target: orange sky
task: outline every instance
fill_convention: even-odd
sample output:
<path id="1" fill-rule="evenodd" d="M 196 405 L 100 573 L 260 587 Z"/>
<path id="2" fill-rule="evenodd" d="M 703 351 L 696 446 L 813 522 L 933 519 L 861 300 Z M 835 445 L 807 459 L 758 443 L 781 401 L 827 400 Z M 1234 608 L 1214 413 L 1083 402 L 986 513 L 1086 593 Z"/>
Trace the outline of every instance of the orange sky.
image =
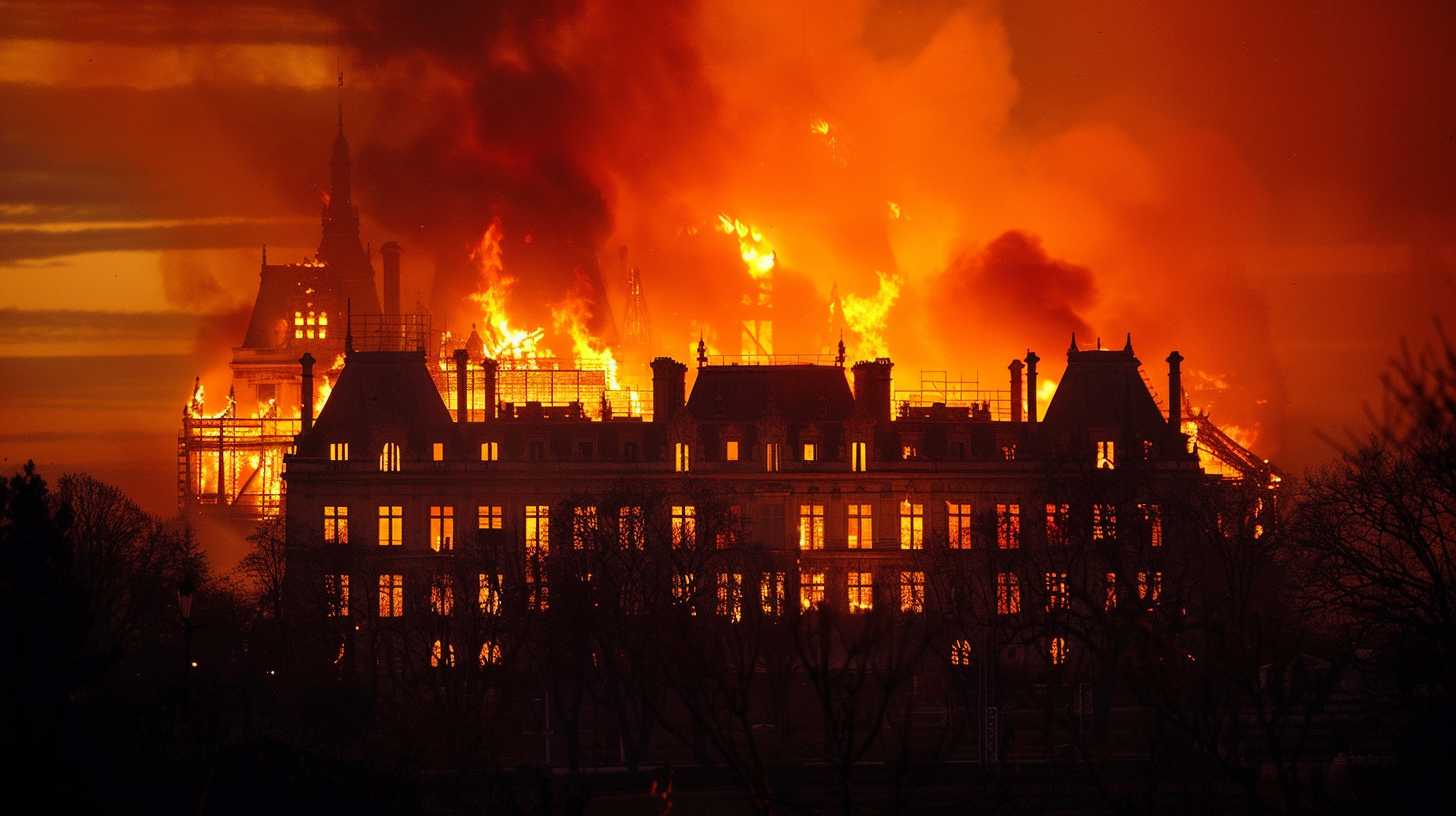
<path id="1" fill-rule="evenodd" d="M 1184 352 L 1194 402 L 1253 435 L 1259 452 L 1297 470 L 1329 455 L 1320 437 L 1356 422 L 1402 338 L 1427 339 L 1433 317 L 1456 318 L 1456 119 L 1445 86 L 1456 72 L 1451 15 L 1444 4 L 1210 4 L 907 2 L 700 3 L 508 2 L 426 18 L 403 0 L 298 4 L 61 2 L 0 3 L 0 378 L 0 460 L 9 469 L 33 456 L 48 469 L 94 469 L 161 513 L 175 506 L 175 424 L 192 375 L 219 373 L 256 286 L 258 245 L 286 260 L 312 251 L 332 129 L 336 65 L 348 72 L 347 115 L 366 241 L 405 245 L 406 300 L 443 308 L 438 293 L 470 284 L 460 259 L 491 218 L 501 218 L 521 319 L 547 325 L 553 295 L 595 275 L 620 307 L 619 246 L 641 267 L 656 341 L 681 358 L 701 327 L 722 351 L 735 351 L 733 316 L 748 284 L 735 244 L 712 230 L 722 212 L 755 224 L 776 250 L 777 352 L 820 351 L 829 293 L 873 298 L 883 278 L 901 286 L 882 337 L 904 388 L 921 368 L 946 369 L 999 386 L 1009 358 L 1035 346 L 1053 378 L 1071 330 L 1118 345 L 1129 330 L 1155 384 L 1171 347 Z M 850 336 L 851 355 L 876 352 L 872 338 Z"/>

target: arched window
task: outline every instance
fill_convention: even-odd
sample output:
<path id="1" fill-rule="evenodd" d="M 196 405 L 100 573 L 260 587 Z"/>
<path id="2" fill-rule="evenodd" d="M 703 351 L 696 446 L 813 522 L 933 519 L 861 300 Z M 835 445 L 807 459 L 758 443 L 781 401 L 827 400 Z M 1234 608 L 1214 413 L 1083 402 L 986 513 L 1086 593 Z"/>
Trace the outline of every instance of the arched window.
<path id="1" fill-rule="evenodd" d="M 389 442 L 383 446 L 379 461 L 379 467 L 381 472 L 398 472 L 400 469 L 400 447 L 397 443 Z"/>

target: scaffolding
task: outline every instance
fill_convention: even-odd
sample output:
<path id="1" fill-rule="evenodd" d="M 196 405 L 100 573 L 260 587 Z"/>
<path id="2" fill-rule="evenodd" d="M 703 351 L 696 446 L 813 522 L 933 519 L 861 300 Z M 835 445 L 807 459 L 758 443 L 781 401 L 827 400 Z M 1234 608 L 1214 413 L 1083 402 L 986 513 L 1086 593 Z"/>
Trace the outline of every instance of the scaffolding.
<path id="1" fill-rule="evenodd" d="M 278 516 L 282 508 L 284 456 L 292 449 L 294 438 L 301 430 L 301 419 L 269 417 L 256 418 L 232 416 L 230 410 L 219 416 L 201 417 L 184 413 L 182 429 L 178 437 L 179 504 L 183 511 L 199 507 L 210 507 L 246 520 L 259 521 Z"/>
<path id="2" fill-rule="evenodd" d="M 1195 411 L 1185 388 L 1181 395 L 1181 408 L 1180 429 L 1189 437 L 1192 452 L 1198 456 L 1200 465 L 1207 473 L 1231 479 L 1249 479 L 1265 485 L 1273 485 L 1282 481 L 1283 473 L 1276 467 L 1250 450 L 1216 425 L 1205 411 Z M 1161 412 L 1167 415 L 1167 406 L 1145 371 L 1139 366 L 1138 372 Z"/>
<path id="3" fill-rule="evenodd" d="M 918 389 L 896 389 L 894 394 L 897 416 L 901 418 L 929 418 L 939 413 L 949 416 L 988 421 L 1007 421 L 1011 419 L 1011 398 L 1009 389 L 1003 390 L 982 387 L 979 377 L 968 379 L 951 376 L 947 370 L 921 370 Z"/>
<path id="4" fill-rule="evenodd" d="M 495 415 L 502 418 L 511 418 L 527 408 L 562 409 L 578 405 L 581 418 L 596 419 L 651 419 L 651 390 L 627 386 L 610 388 L 612 378 L 604 366 L 561 367 L 562 360 L 542 357 L 518 360 L 508 358 L 499 361 L 495 376 Z M 466 370 L 467 421 L 476 422 L 486 420 L 487 378 L 482 366 L 472 363 Z M 435 385 L 452 417 L 458 421 L 456 388 L 457 384 L 454 362 L 442 360 L 431 369 Z"/>

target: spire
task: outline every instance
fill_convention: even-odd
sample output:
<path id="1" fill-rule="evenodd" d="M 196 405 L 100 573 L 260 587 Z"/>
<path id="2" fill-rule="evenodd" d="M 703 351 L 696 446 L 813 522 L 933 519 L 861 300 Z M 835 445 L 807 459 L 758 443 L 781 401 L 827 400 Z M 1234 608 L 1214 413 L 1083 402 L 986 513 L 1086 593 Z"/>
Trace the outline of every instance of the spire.
<path id="1" fill-rule="evenodd" d="M 1128 332 L 1126 338 L 1124 349 L 1123 349 L 1126 353 L 1131 354 L 1133 353 L 1133 347 L 1130 332 Z"/>
<path id="2" fill-rule="evenodd" d="M 697 358 L 698 366 L 703 368 L 707 363 L 707 352 L 704 337 L 700 331 L 700 338 L 697 347 Z"/>
<path id="3" fill-rule="evenodd" d="M 338 138 L 343 139 L 343 88 L 344 82 L 342 69 L 340 66 L 337 76 L 337 126 Z"/>
<path id="4" fill-rule="evenodd" d="M 1071 335 L 1071 341 L 1068 350 L 1069 353 L 1077 352 L 1078 349 L 1075 332 L 1074 330 Z"/>
<path id="5" fill-rule="evenodd" d="M 836 365 L 843 368 L 846 358 L 846 348 L 843 341 L 843 335 L 841 331 L 837 346 Z"/>

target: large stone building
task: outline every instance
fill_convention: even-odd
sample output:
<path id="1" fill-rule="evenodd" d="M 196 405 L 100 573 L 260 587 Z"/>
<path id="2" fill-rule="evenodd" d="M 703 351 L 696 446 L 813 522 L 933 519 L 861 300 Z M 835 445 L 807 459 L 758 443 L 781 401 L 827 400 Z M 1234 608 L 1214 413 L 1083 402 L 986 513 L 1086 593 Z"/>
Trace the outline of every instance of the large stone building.
<path id="1" fill-rule="evenodd" d="M 653 361 L 652 419 L 589 416 L 582 406 L 510 405 L 495 398 L 495 365 L 455 354 L 456 393 L 487 408 L 452 416 L 421 352 L 353 350 L 317 420 L 306 401 L 302 434 L 287 462 L 287 535 L 291 557 L 334 621 L 339 662 L 374 677 L 445 668 L 476 671 L 579 640 L 599 666 L 601 645 L 587 630 L 619 615 L 653 631 L 682 611 L 694 625 L 758 626 L 834 613 L 847 620 L 938 620 L 926 653 L 936 666 L 966 669 L 988 652 L 1016 670 L 1056 670 L 1083 660 L 1079 624 L 1046 627 L 1060 615 L 1096 618 L 1119 607 L 1154 609 L 1172 588 L 1172 561 L 1196 536 L 1188 502 L 1228 483 L 1204 472 L 1182 426 L 1180 354 L 1167 356 L 1171 405 L 1160 411 L 1131 348 L 1080 350 L 1073 339 L 1055 394 L 1039 416 L 1037 354 L 1010 363 L 1009 415 L 997 418 L 989 406 L 895 403 L 888 358 L 856 363 L 796 364 L 714 365 L 701 352 L 689 394 L 686 365 L 665 357 Z M 982 669 L 971 693 L 977 732 L 1002 698 L 1000 673 Z M 593 611 L 564 632 L 549 636 L 539 622 L 578 606 Z M 999 739 L 981 739 L 982 756 L 999 750 Z M 303 359 L 304 383 L 312 376 L 312 359 Z"/>

